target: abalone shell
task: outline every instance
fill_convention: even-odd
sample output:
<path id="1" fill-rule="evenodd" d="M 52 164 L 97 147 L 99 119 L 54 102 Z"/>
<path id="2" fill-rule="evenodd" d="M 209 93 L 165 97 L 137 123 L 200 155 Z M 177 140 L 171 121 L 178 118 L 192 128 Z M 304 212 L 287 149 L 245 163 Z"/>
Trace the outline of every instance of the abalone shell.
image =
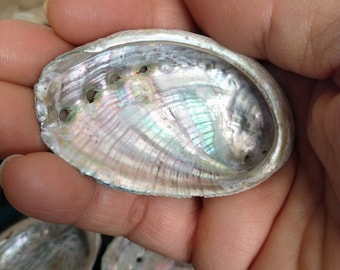
<path id="1" fill-rule="evenodd" d="M 92 177 L 107 186 L 141 194 L 181 197 L 201 196 L 208 197 L 227 195 L 243 191 L 255 186 L 267 179 L 285 163 L 291 153 L 293 137 L 292 117 L 287 101 L 280 88 L 268 72 L 254 60 L 226 49 L 210 38 L 192 33 L 174 30 L 137 30 L 118 33 L 82 46 L 62 55 L 45 67 L 35 89 L 37 117 L 41 125 L 41 138 L 50 149 L 84 174 Z"/>
<path id="2" fill-rule="evenodd" d="M 101 243 L 101 238 L 99 234 L 82 230 L 70 225 L 55 224 L 41 221 L 30 218 L 26 218 L 1 233 L 0 238 L 0 269 L 23 269 L 27 270 L 48 269 L 62 269 L 89 270 L 93 268 Z"/>

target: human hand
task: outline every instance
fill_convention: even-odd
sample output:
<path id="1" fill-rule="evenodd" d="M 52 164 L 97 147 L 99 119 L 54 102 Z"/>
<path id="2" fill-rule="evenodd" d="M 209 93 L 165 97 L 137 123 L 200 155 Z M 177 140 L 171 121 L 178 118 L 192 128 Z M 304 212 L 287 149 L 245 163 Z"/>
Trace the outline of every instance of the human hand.
<path id="1" fill-rule="evenodd" d="M 83 228 L 113 235 L 125 235 L 134 241 L 176 259 L 190 261 L 199 269 L 332 269 L 340 264 L 338 253 L 340 249 L 340 154 L 340 127 L 337 120 L 340 112 L 339 90 L 340 86 L 340 2 L 332 0 L 321 3 L 315 0 L 309 1 L 225 1 L 181 0 L 138 1 L 50 0 L 48 7 L 49 20 L 55 32 L 38 25 L 15 21 L 0 21 L 0 159 L 18 153 L 25 155 L 11 158 L 4 163 L 0 174 L 2 186 L 7 197 L 14 206 L 25 214 L 52 222 L 71 223 Z M 267 181 L 254 189 L 232 196 L 207 199 L 176 199 L 134 195 L 106 188 L 78 172 L 52 153 L 47 152 L 39 137 L 39 127 L 34 111 L 32 86 L 37 80 L 42 67 L 59 54 L 85 42 L 125 29 L 154 27 L 161 28 L 175 28 L 195 31 L 199 29 L 228 48 L 270 62 L 266 65 L 285 90 L 293 109 L 296 128 L 296 147 L 287 164 Z"/>

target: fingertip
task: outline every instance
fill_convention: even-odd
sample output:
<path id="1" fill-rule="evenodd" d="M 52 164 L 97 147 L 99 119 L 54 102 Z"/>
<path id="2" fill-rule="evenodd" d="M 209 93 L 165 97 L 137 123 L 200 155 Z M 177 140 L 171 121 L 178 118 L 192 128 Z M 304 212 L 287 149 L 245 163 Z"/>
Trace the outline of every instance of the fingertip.
<path id="1" fill-rule="evenodd" d="M 143 1 L 128 0 L 122 1 L 100 0 L 102 1 L 76 0 L 71 1 L 65 0 L 49 0 L 47 6 L 47 17 L 50 24 L 54 30 L 59 36 L 73 44 L 81 44 L 103 37 L 107 36 L 118 31 L 143 28 L 174 28 L 194 31 L 195 27 L 194 22 L 185 6 L 181 0 Z"/>
<path id="2" fill-rule="evenodd" d="M 4 177 L 5 168 L 12 162 L 14 161 L 14 159 L 22 157 L 24 155 L 17 154 L 9 156 L 1 162 L 0 167 L 0 187 L 3 187 L 2 180 Z"/>
<path id="3" fill-rule="evenodd" d="M 0 20 L 0 80 L 31 87 L 37 80 L 43 67 L 50 61 L 54 59 L 58 55 L 72 48 L 72 46 L 60 38 L 48 27 L 34 23 L 17 20 Z"/>
<path id="4" fill-rule="evenodd" d="M 1 179 L 4 192 L 8 200 L 15 208 L 29 216 L 44 220 L 51 222 L 64 223 L 74 223 L 82 214 L 95 192 L 96 187 L 96 183 L 84 176 L 80 175 L 78 171 L 56 156 L 51 153 L 35 153 L 24 156 L 11 158 L 2 166 L 1 175 Z"/>
<path id="5" fill-rule="evenodd" d="M 47 14 L 48 22 L 59 36 L 73 44 L 78 45 L 109 35 L 118 29 L 122 27 L 116 17 L 122 17 L 126 16 L 125 11 L 114 1 L 107 0 L 97 1 L 90 1 L 76 0 L 72 1 L 64 0 L 49 0 L 47 6 Z M 132 13 L 130 18 L 135 18 L 132 20 L 130 19 L 130 25 L 134 24 L 137 18 Z"/>
<path id="6" fill-rule="evenodd" d="M 35 116 L 34 105 L 34 99 L 32 89 L 14 84 L 0 81 L 0 116 L 1 114 L 0 121 L 0 159 L 4 159 L 8 156 L 15 154 L 24 154 L 46 150 L 45 146 L 41 140 L 40 135 L 40 126 Z"/>

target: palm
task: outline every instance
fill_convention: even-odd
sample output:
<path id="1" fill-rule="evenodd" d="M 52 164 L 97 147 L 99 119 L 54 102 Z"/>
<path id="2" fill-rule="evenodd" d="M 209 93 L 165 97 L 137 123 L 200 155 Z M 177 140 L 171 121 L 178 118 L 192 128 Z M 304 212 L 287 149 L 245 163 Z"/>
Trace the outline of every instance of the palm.
<path id="1" fill-rule="evenodd" d="M 291 184 L 288 190 L 283 190 L 287 196 L 281 203 L 281 208 L 276 214 L 275 218 L 265 242 L 253 263 L 254 269 L 272 269 L 276 266 L 282 269 L 332 269 L 330 261 L 336 266 L 339 262 L 335 251 L 339 249 L 339 241 L 340 232 L 338 211 L 339 207 L 339 202 L 334 190 L 329 176 L 322 163 L 328 163 L 328 171 L 336 163 L 326 160 L 332 155 L 324 156 L 325 149 L 319 149 L 325 145 L 321 137 L 325 132 L 321 127 L 323 123 L 332 121 L 327 114 L 326 104 L 319 105 L 337 91 L 333 83 L 317 82 L 293 75 L 275 72 L 284 87 L 285 87 L 294 111 L 296 127 L 297 127 L 294 160 L 289 167 L 284 175 L 287 185 Z M 327 102 L 331 102 L 330 98 Z"/>
<path id="2" fill-rule="evenodd" d="M 57 37 L 54 33 L 39 26 L 16 22 L 3 22 L 0 26 L 0 36 L 6 37 L 0 45 L 0 116 L 0 159 L 15 153 L 30 154 L 7 162 L 1 174 L 2 185 L 7 197 L 15 206 L 26 214 L 54 222 L 73 223 L 83 228 L 114 235 L 123 234 L 144 245 L 181 260 L 192 260 L 198 269 L 245 269 L 249 267 L 256 269 L 273 269 L 276 265 L 281 269 L 308 269 L 312 267 L 326 269 L 337 263 L 336 251 L 340 242 L 339 189 L 337 185 L 339 158 L 331 143 L 339 132 L 331 126 L 337 119 L 337 88 L 330 82 L 318 82 L 285 72 L 273 66 L 268 67 L 286 91 L 294 112 L 296 128 L 296 148 L 289 162 L 270 179 L 256 188 L 233 196 L 210 199 L 178 199 L 138 196 L 104 188 L 79 173 L 54 155 L 46 151 L 39 138 L 39 127 L 34 115 L 32 87 L 43 65 L 73 46 Z M 73 23 L 71 17 L 60 18 L 60 12 L 50 12 L 50 19 L 64 39 L 77 43 L 81 43 L 119 29 L 112 29 L 111 14 L 107 14 L 107 23 L 103 26 L 100 16 L 98 25 L 93 22 L 89 25 L 78 16 Z M 278 65 L 309 76 L 320 77 L 327 72 L 324 66 L 314 74 L 309 62 L 306 68 L 302 68 L 290 58 L 279 58 L 269 47 L 268 58 L 262 50 L 253 51 L 248 46 L 251 42 L 240 43 L 237 36 L 227 41 L 205 21 L 197 19 L 203 29 L 230 47 L 235 47 L 252 56 L 272 59 Z M 164 9 L 160 3 L 153 10 L 161 12 L 164 26 L 194 29 L 195 25 L 179 0 L 168 1 L 169 7 Z M 143 27 L 160 26 L 160 20 L 154 20 L 155 25 L 150 25 L 142 18 L 136 17 L 136 22 L 121 21 L 116 27 L 126 22 L 126 27 Z M 197 6 L 204 1 L 186 1 L 198 17 Z M 59 1 L 49 1 L 57 11 Z M 180 19 L 173 21 L 171 11 Z M 88 1 L 89 5 L 97 5 L 98 1 Z M 118 1 L 114 5 L 123 4 Z M 149 2 L 156 5 L 156 1 Z M 35 38 L 32 43 L 32 34 Z"/>

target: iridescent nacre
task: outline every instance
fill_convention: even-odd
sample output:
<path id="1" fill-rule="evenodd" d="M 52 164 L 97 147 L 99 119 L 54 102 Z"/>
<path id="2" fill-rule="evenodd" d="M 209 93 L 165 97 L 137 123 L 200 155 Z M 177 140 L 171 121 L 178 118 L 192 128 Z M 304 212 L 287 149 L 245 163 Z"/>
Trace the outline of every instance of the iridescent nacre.
<path id="1" fill-rule="evenodd" d="M 27 218 L 9 228 L 0 235 L 0 269 L 20 269 L 31 270 L 44 269 L 49 270 L 56 269 L 90 270 L 93 266 L 97 256 L 101 241 L 100 235 L 95 233 L 83 231 L 73 226 L 67 225 L 55 224 L 39 221 L 31 218 Z"/>
<path id="2" fill-rule="evenodd" d="M 126 269 L 133 270 L 194 270 L 192 265 L 176 261 L 168 257 L 163 256 L 134 243 L 123 237 L 116 237 L 108 246 L 102 258 L 102 262 L 101 267 L 102 270 L 122 270 Z"/>
<path id="3" fill-rule="evenodd" d="M 55 153 L 85 174 L 108 186 L 142 194 L 182 197 L 201 196 L 209 197 L 233 194 L 253 187 L 265 180 L 285 163 L 291 152 L 293 137 L 293 129 L 291 113 L 285 97 L 276 82 L 258 63 L 251 59 L 228 50 L 209 38 L 191 33 L 173 30 L 139 30 L 122 32 L 79 47 L 59 57 L 45 68 L 35 88 L 37 118 L 41 124 L 41 136 L 46 145 Z"/>

